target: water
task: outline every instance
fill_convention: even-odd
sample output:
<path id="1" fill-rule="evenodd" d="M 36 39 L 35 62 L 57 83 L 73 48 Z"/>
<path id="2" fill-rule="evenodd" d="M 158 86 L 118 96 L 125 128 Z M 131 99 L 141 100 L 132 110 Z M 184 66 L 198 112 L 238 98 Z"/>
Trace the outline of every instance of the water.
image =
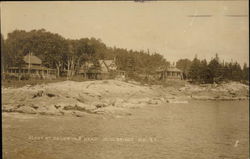
<path id="1" fill-rule="evenodd" d="M 3 118 L 3 151 L 6 158 L 49 158 L 54 159 L 69 158 L 80 159 L 85 158 L 96 159 L 129 159 L 138 158 L 149 159 L 153 158 L 188 159 L 247 159 L 249 148 L 249 110 L 248 101 L 192 101 L 188 104 L 166 104 L 159 106 L 149 106 L 144 108 L 131 110 L 132 115 L 124 117 L 94 116 L 92 115 L 80 118 L 72 117 L 62 117 L 32 116 L 28 118 L 19 118 L 9 115 Z M 29 136 L 38 137 L 62 137 L 56 140 L 49 139 L 29 140 Z M 82 139 L 77 141 L 72 139 L 63 140 L 63 137 L 80 137 L 81 135 Z"/>

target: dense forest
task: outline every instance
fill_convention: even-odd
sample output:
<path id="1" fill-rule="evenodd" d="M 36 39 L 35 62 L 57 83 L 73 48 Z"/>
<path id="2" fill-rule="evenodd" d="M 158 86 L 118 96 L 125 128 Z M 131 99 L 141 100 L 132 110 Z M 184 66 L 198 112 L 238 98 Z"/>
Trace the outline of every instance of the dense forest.
<path id="1" fill-rule="evenodd" d="M 213 58 L 208 62 L 207 63 L 206 59 L 201 60 L 196 57 L 198 56 L 195 56 L 195 57 L 192 61 L 188 59 L 181 59 L 176 62 L 176 67 L 182 70 L 184 74 L 184 78 L 192 80 L 193 82 L 204 83 L 214 83 L 214 82 L 218 83 L 224 81 L 236 81 L 245 82 L 249 80 L 249 67 L 245 63 L 242 69 L 240 65 L 240 64 L 235 61 L 227 62 L 221 61 L 217 53 L 214 58 Z"/>
<path id="2" fill-rule="evenodd" d="M 23 30 L 16 30 L 8 34 L 7 39 L 4 40 L 1 34 L 1 70 L 2 72 L 9 67 L 13 66 L 20 67 L 24 65 L 23 57 L 31 52 L 42 60 L 42 64 L 47 67 L 52 68 L 57 70 L 57 75 L 60 76 L 63 71 L 67 70 L 69 76 L 73 76 L 78 73 L 79 69 L 85 62 L 89 61 L 93 62 L 97 70 L 99 66 L 97 60 L 104 59 L 115 59 L 118 69 L 126 71 L 130 77 L 134 77 L 137 75 L 153 75 L 158 68 L 161 67 L 168 68 L 170 64 L 163 56 L 157 53 L 151 53 L 148 51 L 138 51 L 106 46 L 100 39 L 92 38 L 71 39 L 67 39 L 58 34 L 49 32 L 44 29 L 34 30 L 28 32 Z M 236 62 L 221 62 L 217 54 L 211 61 L 201 60 L 196 57 L 192 60 L 186 59 L 181 59 L 176 62 L 176 67 L 180 69 L 184 72 L 184 78 L 192 80 L 193 82 L 208 83 L 218 82 L 228 80 L 240 81 L 249 80 L 249 68 L 245 63 L 243 68 Z"/>

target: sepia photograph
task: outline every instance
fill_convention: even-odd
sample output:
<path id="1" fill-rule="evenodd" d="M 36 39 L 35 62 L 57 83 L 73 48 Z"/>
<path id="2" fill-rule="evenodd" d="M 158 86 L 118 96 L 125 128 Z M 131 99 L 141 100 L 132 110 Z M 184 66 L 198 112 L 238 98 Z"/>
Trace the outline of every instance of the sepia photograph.
<path id="1" fill-rule="evenodd" d="M 3 159 L 249 159 L 249 6 L 249 0 L 168 0 L 152 1 L 138 0 L 134 1 L 0 1 L 1 19 L 1 73 L 2 155 Z"/>

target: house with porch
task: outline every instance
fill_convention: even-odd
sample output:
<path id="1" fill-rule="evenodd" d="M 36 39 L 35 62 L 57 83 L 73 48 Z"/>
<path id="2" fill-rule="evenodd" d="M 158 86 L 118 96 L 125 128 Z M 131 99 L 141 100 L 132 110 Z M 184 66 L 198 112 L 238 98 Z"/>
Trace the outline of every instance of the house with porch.
<path id="1" fill-rule="evenodd" d="M 166 80 L 170 79 L 177 80 L 182 80 L 183 78 L 183 72 L 179 69 L 174 66 L 169 66 L 171 67 L 162 68 L 158 68 L 160 69 L 156 70 L 157 78 L 160 80 Z"/>
<path id="2" fill-rule="evenodd" d="M 50 78 L 55 78 L 56 71 L 55 69 L 51 69 L 44 66 L 42 66 L 42 61 L 38 57 L 31 54 L 25 55 L 23 59 L 25 63 L 22 67 L 10 67 L 8 68 L 6 73 L 12 75 L 14 75 L 18 77 L 24 75 L 28 75 L 32 78 L 43 78 L 41 79 Z"/>

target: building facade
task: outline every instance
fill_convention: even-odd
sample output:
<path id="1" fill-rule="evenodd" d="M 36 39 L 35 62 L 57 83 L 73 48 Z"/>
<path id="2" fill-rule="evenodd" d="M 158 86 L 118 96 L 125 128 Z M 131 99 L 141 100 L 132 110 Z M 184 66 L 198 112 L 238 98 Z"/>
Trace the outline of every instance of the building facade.
<path id="1" fill-rule="evenodd" d="M 31 54 L 25 55 L 23 59 L 25 63 L 22 67 L 9 67 L 6 72 L 7 74 L 12 75 L 19 77 L 20 76 L 24 76 L 26 75 L 32 78 L 43 78 L 41 79 L 50 78 L 55 78 L 56 70 L 54 69 L 52 69 L 42 66 L 42 62 L 38 57 Z"/>
<path id="2" fill-rule="evenodd" d="M 174 79 L 175 80 L 182 80 L 183 78 L 183 72 L 179 69 L 173 66 L 169 67 L 163 69 L 161 68 L 156 71 L 157 73 L 157 78 L 160 80 Z"/>
<path id="3" fill-rule="evenodd" d="M 114 60 L 98 60 L 98 66 L 96 66 L 91 62 L 86 62 L 85 65 L 84 64 L 79 72 L 81 74 L 86 78 L 89 79 L 121 79 L 121 80 L 125 79 L 126 75 L 125 71 L 119 70 L 118 71 L 117 66 Z"/>

